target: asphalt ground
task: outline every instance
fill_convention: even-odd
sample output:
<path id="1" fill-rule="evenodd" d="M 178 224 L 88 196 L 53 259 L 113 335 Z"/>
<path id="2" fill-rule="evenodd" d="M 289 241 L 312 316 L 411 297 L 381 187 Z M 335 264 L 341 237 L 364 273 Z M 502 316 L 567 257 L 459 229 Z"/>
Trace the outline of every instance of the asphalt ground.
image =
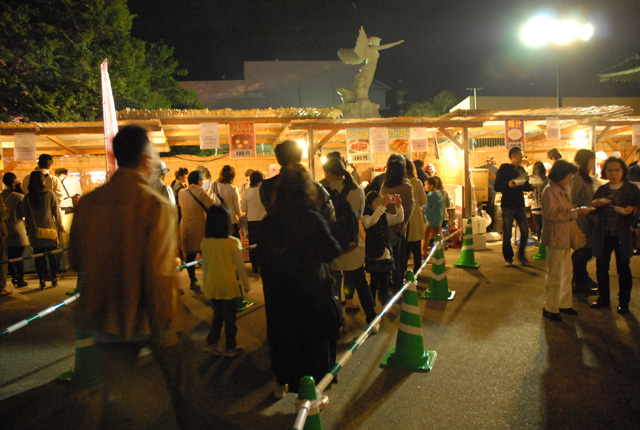
<path id="1" fill-rule="evenodd" d="M 338 382 L 326 390 L 331 402 L 321 414 L 322 429 L 640 429 L 640 332 L 637 275 L 631 301 L 631 314 L 617 315 L 617 277 L 612 263 L 612 310 L 591 310 L 588 302 L 596 297 L 573 295 L 578 316 L 565 316 L 563 323 L 542 318 L 545 262 L 531 260 L 532 267 L 504 267 L 499 241 L 493 243 L 485 250 L 474 253 L 479 269 L 454 268 L 461 251 L 452 248 L 445 251 L 448 287 L 456 293 L 453 301 L 420 300 L 420 307 L 425 349 L 438 353 L 431 372 L 423 373 L 381 368 L 380 363 L 395 342 L 399 318 L 383 320 L 380 332 L 367 340 L 338 375 Z M 70 318 L 73 304 L 0 339 L 0 428 L 4 429 L 98 429 L 99 385 L 88 388 L 58 382 L 54 378 L 74 365 L 74 329 Z M 235 359 L 213 357 L 201 350 L 213 313 L 203 297 L 189 291 L 186 273 L 181 273 L 185 293 L 183 297 L 193 324 L 191 335 L 195 349 L 187 351 L 198 376 L 194 389 L 208 429 L 291 429 L 295 418 L 294 393 L 279 401 L 272 396 L 274 380 L 265 339 L 266 330 L 261 285 L 254 277 L 253 291 L 247 297 L 257 303 L 239 315 L 237 340 L 247 351 Z M 171 429 L 177 428 L 158 366 L 149 355 L 141 356 L 138 379 L 132 382 L 138 400 L 132 407 L 138 428 Z M 64 292 L 73 288 L 75 278 L 70 274 L 54 289 L 39 290 L 36 283 L 0 300 L 0 328 L 7 326 L 65 299 Z M 347 350 L 365 327 L 363 312 L 346 316 L 346 325 L 339 343 L 339 354 Z M 632 274 L 640 275 L 640 257 L 632 258 Z M 589 270 L 593 277 L 596 265 L 591 260 Z M 528 256 L 537 249 L 528 247 Z"/>

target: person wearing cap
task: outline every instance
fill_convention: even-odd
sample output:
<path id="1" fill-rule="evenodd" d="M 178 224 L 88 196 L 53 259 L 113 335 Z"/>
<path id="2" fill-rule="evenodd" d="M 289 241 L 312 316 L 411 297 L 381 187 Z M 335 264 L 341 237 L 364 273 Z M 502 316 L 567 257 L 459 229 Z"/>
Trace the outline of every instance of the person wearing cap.
<path id="1" fill-rule="evenodd" d="M 151 187 L 161 194 L 164 197 L 171 203 L 174 207 L 176 203 L 175 199 L 175 195 L 173 191 L 169 186 L 164 183 L 165 176 L 170 170 L 166 165 L 165 161 L 158 160 L 157 165 L 157 169 L 156 173 L 157 177 L 150 182 Z"/>
<path id="2" fill-rule="evenodd" d="M 426 165 L 425 170 L 425 172 L 429 178 L 430 177 L 436 176 L 436 170 L 435 166 L 431 163 L 430 163 Z"/>
<path id="3" fill-rule="evenodd" d="M 51 155 L 47 154 L 41 154 L 38 159 L 37 167 L 34 170 L 43 172 L 45 179 L 45 189 L 52 191 L 57 199 L 59 204 L 63 201 L 64 194 L 62 187 L 58 178 L 50 174 L 50 169 L 53 163 L 53 159 Z M 26 175 L 22 182 L 23 188 L 25 191 L 25 196 L 28 192 L 28 187 L 30 179 L 30 175 Z"/>

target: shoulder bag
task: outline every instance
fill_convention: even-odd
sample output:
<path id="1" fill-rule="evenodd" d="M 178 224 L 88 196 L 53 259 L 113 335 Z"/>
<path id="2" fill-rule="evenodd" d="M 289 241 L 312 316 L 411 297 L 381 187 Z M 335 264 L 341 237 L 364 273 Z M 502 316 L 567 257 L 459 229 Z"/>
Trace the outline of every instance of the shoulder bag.
<path id="1" fill-rule="evenodd" d="M 55 229 L 44 228 L 40 228 L 35 221 L 33 214 L 28 198 L 26 198 L 27 202 L 27 205 L 29 205 L 30 212 L 32 219 L 34 225 L 36 229 L 36 238 L 38 239 L 57 240 L 58 236 L 58 231 Z"/>
<path id="2" fill-rule="evenodd" d="M 205 213 L 206 215 L 207 210 L 206 206 L 195 196 L 191 190 L 187 188 L 187 190 L 200 206 L 201 206 Z"/>

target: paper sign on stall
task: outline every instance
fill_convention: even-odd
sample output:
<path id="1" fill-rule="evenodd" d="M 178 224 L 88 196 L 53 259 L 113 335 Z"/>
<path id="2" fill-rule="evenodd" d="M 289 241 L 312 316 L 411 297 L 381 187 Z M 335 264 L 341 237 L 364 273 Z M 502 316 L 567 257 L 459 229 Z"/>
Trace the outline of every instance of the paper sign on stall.
<path id="1" fill-rule="evenodd" d="M 546 119 L 546 134 L 547 139 L 561 139 L 560 122 L 558 117 L 550 117 Z"/>
<path id="2" fill-rule="evenodd" d="M 428 152 L 428 128 L 410 128 L 410 132 L 411 152 Z"/>
<path id="3" fill-rule="evenodd" d="M 372 153 L 389 153 L 389 129 L 386 127 L 372 127 L 370 129 L 371 143 Z"/>
<path id="4" fill-rule="evenodd" d="M 231 158 L 250 158 L 255 157 L 255 141 L 254 122 L 247 122 L 245 123 L 229 123 L 230 146 L 229 153 Z"/>
<path id="5" fill-rule="evenodd" d="M 404 154 L 411 154 L 410 137 L 410 128 L 389 128 L 389 147 L 391 153 Z"/>
<path id="6" fill-rule="evenodd" d="M 36 160 L 36 135 L 33 133 L 14 133 L 14 161 L 25 161 L 32 162 Z"/>
<path id="7" fill-rule="evenodd" d="M 505 135 L 506 149 L 509 150 L 513 147 L 517 146 L 524 150 L 525 146 L 524 119 L 506 119 L 505 122 Z"/>
<path id="8" fill-rule="evenodd" d="M 632 146 L 640 146 L 640 124 L 635 124 L 634 126 L 633 124 L 632 137 Z"/>
<path id="9" fill-rule="evenodd" d="M 217 122 L 212 122 L 210 123 L 199 123 L 200 131 L 200 149 L 219 149 L 219 130 Z"/>
<path id="10" fill-rule="evenodd" d="M 346 128 L 346 143 L 348 159 L 348 163 L 356 163 L 371 162 L 372 160 L 370 138 L 369 128 Z"/>

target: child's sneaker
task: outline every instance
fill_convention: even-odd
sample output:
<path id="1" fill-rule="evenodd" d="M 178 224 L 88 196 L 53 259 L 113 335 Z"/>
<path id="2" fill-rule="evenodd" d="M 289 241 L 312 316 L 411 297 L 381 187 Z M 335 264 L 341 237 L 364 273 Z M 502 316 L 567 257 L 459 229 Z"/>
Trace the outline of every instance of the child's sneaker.
<path id="1" fill-rule="evenodd" d="M 213 344 L 209 345 L 207 345 L 203 350 L 215 356 L 222 356 L 223 354 L 223 352 L 218 349 L 217 345 Z"/>
<path id="2" fill-rule="evenodd" d="M 224 354 L 226 358 L 227 357 L 235 357 L 241 354 L 244 350 L 242 347 L 238 347 L 231 349 L 227 349 Z"/>
<path id="3" fill-rule="evenodd" d="M 284 398 L 284 396 L 289 390 L 288 384 L 281 385 L 276 382 L 276 385 L 274 391 L 274 397 L 278 399 L 280 399 Z"/>

